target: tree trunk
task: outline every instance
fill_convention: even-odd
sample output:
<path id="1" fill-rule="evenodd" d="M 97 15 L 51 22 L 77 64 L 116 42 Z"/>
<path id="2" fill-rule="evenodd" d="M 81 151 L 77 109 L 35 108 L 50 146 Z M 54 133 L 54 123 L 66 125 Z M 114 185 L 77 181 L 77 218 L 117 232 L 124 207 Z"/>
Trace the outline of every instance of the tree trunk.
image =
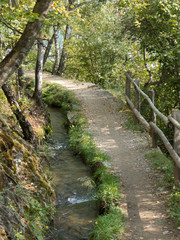
<path id="1" fill-rule="evenodd" d="M 12 91 L 10 86 L 6 83 L 4 83 L 2 87 L 4 93 L 8 101 L 11 106 L 11 108 L 17 119 L 21 127 L 24 137 L 24 139 L 29 141 L 31 143 L 36 147 L 37 145 L 34 132 L 32 127 L 31 125 L 24 115 L 17 101 L 16 100 L 14 95 Z"/>
<path id="2" fill-rule="evenodd" d="M 55 74 L 57 73 L 58 68 L 60 60 L 59 48 L 58 33 L 58 26 L 54 26 L 54 35 L 55 49 L 55 62 L 54 64 L 52 73 Z"/>
<path id="3" fill-rule="evenodd" d="M 147 83 L 145 83 L 144 87 L 146 87 L 150 85 L 152 81 L 152 74 L 151 70 L 146 61 L 146 49 L 144 46 L 143 51 L 143 55 L 144 65 L 149 75 L 149 79 Z"/>
<path id="4" fill-rule="evenodd" d="M 19 67 L 17 73 L 17 85 L 16 83 L 17 87 L 16 85 L 17 91 L 17 99 L 18 99 L 23 96 L 24 96 L 25 83 L 24 76 L 24 70 L 22 65 L 20 66 Z"/>
<path id="5" fill-rule="evenodd" d="M 63 45 L 62 52 L 59 65 L 58 70 L 58 75 L 62 76 L 64 74 L 65 70 L 65 60 L 67 59 L 67 55 L 65 51 L 65 47 L 63 43 Z M 64 38 L 64 44 L 65 42 L 65 41 L 70 39 L 71 33 L 71 31 L 72 29 L 70 24 L 67 24 Z"/>
<path id="6" fill-rule="evenodd" d="M 36 38 L 36 37 L 40 30 L 43 23 L 43 21 L 39 19 L 44 19 L 46 16 L 53 1 L 54 0 L 37 0 L 33 10 L 33 13 L 37 13 L 38 14 L 38 18 L 31 22 L 28 22 L 23 33 L 21 37 L 15 46 L 12 50 L 4 59 L 0 64 L 0 88 L 6 80 L 16 71 L 21 64 L 24 58 L 25 58 L 32 47 Z"/>
<path id="7" fill-rule="evenodd" d="M 35 73 L 35 88 L 34 92 L 33 97 L 37 102 L 41 107 L 43 105 L 42 100 L 42 87 L 43 81 L 42 77 L 43 65 L 44 49 L 43 43 L 43 39 L 41 38 L 39 38 L 38 41 L 38 48 L 37 57 Z"/>
<path id="8" fill-rule="evenodd" d="M 54 33 L 50 39 L 49 38 L 48 44 L 45 51 L 43 62 L 43 68 L 45 64 L 49 55 L 53 42 L 54 38 Z"/>
<path id="9" fill-rule="evenodd" d="M 9 7 L 12 7 L 10 6 L 15 7 L 16 3 L 16 1 L 14 0 L 8 0 Z"/>
<path id="10" fill-rule="evenodd" d="M 18 80 L 20 88 L 22 88 L 23 90 L 24 86 L 24 80 L 23 82 L 24 74 L 24 70 L 22 64 L 20 67 L 19 65 L 18 72 Z"/>

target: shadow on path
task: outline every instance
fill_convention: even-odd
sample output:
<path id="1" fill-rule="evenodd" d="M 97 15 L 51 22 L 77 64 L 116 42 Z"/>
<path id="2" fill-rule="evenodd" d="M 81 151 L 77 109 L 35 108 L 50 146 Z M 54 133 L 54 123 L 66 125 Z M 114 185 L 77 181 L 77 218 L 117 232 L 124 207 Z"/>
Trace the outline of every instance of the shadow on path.
<path id="1" fill-rule="evenodd" d="M 120 177 L 122 181 L 122 189 L 123 195 L 122 204 L 123 210 L 127 217 L 127 232 L 124 238 L 126 240 L 178 240 L 180 239 L 178 230 L 174 229 L 172 222 L 167 217 L 167 211 L 162 200 L 165 196 L 162 199 L 163 192 L 159 192 L 155 184 L 156 180 L 144 156 L 145 151 L 149 150 L 149 143 L 146 134 L 133 133 L 123 128 L 122 124 L 126 117 L 124 112 L 120 112 L 119 109 L 118 101 L 109 94 L 98 87 L 90 83 L 77 83 L 72 80 L 60 78 L 56 76 L 51 76 L 47 74 L 43 75 L 44 80 L 60 84 L 75 93 L 82 103 L 83 110 L 88 120 L 89 125 L 89 129 L 93 134 L 96 144 L 107 154 L 111 157 L 111 162 L 112 172 Z M 27 75 L 33 76 L 32 72 L 27 72 Z"/>

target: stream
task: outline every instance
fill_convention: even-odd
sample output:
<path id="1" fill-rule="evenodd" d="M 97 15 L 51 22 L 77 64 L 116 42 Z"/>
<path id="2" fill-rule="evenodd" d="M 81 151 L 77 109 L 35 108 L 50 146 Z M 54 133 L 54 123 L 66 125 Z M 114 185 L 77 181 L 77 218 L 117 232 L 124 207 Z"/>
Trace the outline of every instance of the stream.
<path id="1" fill-rule="evenodd" d="M 48 111 L 50 113 L 53 132 L 49 141 L 49 146 L 48 150 L 50 153 L 50 172 L 52 176 L 52 183 L 57 197 L 56 210 L 53 227 L 50 233 L 50 235 L 45 239 L 50 240 L 83 240 L 88 239 L 98 215 L 98 208 L 94 197 L 95 193 L 95 187 L 93 182 L 91 179 L 91 172 L 89 168 L 83 163 L 81 158 L 74 155 L 69 148 L 68 143 L 68 136 L 65 129 L 63 124 L 65 119 L 63 115 L 58 108 L 49 108 Z"/>

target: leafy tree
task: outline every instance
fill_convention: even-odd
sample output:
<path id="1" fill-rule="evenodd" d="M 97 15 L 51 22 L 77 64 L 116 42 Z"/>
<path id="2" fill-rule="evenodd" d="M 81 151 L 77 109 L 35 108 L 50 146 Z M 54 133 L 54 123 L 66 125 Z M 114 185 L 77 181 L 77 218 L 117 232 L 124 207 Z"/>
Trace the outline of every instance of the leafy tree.
<path id="1" fill-rule="evenodd" d="M 102 86 L 108 84 L 114 84 L 119 79 L 120 69 L 117 68 L 125 61 L 126 50 L 128 52 L 128 45 L 126 42 L 127 39 L 121 39 L 121 43 L 119 40 L 120 26 L 120 20 L 116 9 L 113 4 L 109 2 L 106 5 L 102 4 L 95 4 L 84 6 L 81 12 L 82 18 L 77 23 L 73 25 L 74 31 L 71 40 L 67 42 L 66 50 L 69 56 L 66 62 L 67 66 L 67 74 L 74 77 L 101 84 Z"/>
<path id="2" fill-rule="evenodd" d="M 33 45 L 37 35 L 41 28 L 43 23 L 43 21 L 47 14 L 52 3 L 52 0 L 47 0 L 41 1 L 43 0 L 37 0 L 29 19 L 28 18 L 29 21 L 26 26 L 21 36 L 16 44 L 12 49 L 10 53 L 1 61 L 0 66 L 0 86 L 12 75 L 21 64 L 24 59 L 27 55 Z"/>
<path id="3" fill-rule="evenodd" d="M 10 41 L 7 46 L 1 44 L 1 47 L 10 48 L 10 53 L 4 57 L 4 56 L 1 57 L 5 59 L 0 62 L 0 83 L 10 105 L 12 110 L 16 117 L 22 129 L 25 139 L 28 140 L 36 146 L 36 142 L 34 133 L 32 128 L 30 124 L 23 113 L 16 98 L 13 93 L 11 87 L 6 82 L 9 77 L 18 69 L 32 47 L 37 35 L 41 28 L 44 19 L 52 3 L 52 0 L 47 0 L 43 1 L 41 0 L 37 0 L 34 6 L 34 2 L 24 1 L 25 5 L 22 6 L 28 11 L 21 15 L 22 12 L 19 10 L 18 6 L 15 1 L 5 1 L 1 2 L 0 9 L 0 13 L 2 17 L 0 23 L 4 25 L 9 31 L 13 31 L 14 35 L 13 36 L 17 37 L 15 41 Z M 22 25 L 26 24 L 24 31 L 21 34 L 21 29 L 19 29 L 20 23 L 23 18 Z M 29 9 L 31 9 L 33 13 L 29 14 Z M 33 11 L 31 8 L 33 2 Z M 4 30 L 1 24 L 1 30 Z M 11 14 L 13 10 L 15 14 Z M 3 40 L 1 37 L 1 42 L 3 42 Z M 2 54 L 4 55 L 6 51 Z"/>
<path id="4" fill-rule="evenodd" d="M 146 52 L 148 57 L 144 59 L 146 67 L 149 65 L 149 71 L 151 67 L 151 78 L 149 78 L 146 85 L 153 85 L 157 93 L 157 101 L 158 107 L 166 114 L 170 114 L 171 109 L 174 107 L 178 107 L 179 103 L 179 66 L 179 40 L 180 32 L 179 28 L 180 10 L 179 0 L 160 0 L 162 1 L 154 0 L 145 0 L 143 1 L 120 1 L 120 8 L 126 8 L 123 23 L 132 21 L 128 28 L 131 34 L 132 39 L 139 42 L 142 53 Z M 124 23 L 124 30 L 128 26 Z M 162 95 L 158 95 L 159 91 Z M 162 104 L 165 103 L 166 107 Z"/>

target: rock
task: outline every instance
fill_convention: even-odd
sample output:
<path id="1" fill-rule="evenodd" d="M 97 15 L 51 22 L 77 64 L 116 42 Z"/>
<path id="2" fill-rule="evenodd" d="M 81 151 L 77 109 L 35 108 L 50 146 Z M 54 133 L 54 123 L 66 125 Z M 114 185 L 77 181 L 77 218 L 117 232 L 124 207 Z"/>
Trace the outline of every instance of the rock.
<path id="1" fill-rule="evenodd" d="M 75 124 L 76 123 L 76 119 L 74 118 L 75 116 L 75 112 L 68 112 L 67 114 L 67 118 L 68 120 L 71 124 Z"/>

